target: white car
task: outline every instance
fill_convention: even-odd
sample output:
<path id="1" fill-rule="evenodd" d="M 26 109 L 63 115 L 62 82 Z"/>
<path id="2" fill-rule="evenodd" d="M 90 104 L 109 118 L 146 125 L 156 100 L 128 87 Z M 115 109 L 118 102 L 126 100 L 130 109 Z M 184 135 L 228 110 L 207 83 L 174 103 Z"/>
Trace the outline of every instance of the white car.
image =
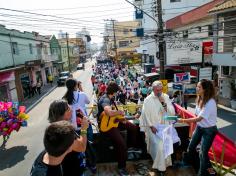
<path id="1" fill-rule="evenodd" d="M 81 63 L 77 65 L 77 70 L 81 70 L 84 69 L 84 64 Z"/>

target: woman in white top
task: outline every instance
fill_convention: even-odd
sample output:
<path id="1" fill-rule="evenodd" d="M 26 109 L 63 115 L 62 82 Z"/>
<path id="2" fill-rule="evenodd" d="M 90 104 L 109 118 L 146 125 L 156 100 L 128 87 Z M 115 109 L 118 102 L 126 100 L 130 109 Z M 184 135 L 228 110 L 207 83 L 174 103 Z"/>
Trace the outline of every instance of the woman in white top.
<path id="1" fill-rule="evenodd" d="M 217 107 L 216 102 L 214 98 L 215 97 L 215 93 L 213 83 L 209 80 L 202 79 L 199 83 L 198 83 L 196 88 L 197 92 L 198 96 L 197 94 L 195 113 L 196 117 L 188 119 L 179 119 L 179 122 L 183 123 L 196 122 L 197 122 L 197 126 L 194 132 L 191 140 L 186 154 L 184 158 L 184 162 L 188 162 L 192 160 L 193 162 L 194 154 L 196 153 L 196 149 L 197 145 L 201 142 L 200 155 L 199 154 L 200 160 L 200 167 L 198 171 L 198 176 L 202 176 L 209 175 L 209 172 L 212 172 L 212 167 L 208 156 L 208 152 L 213 142 L 215 136 L 217 132 L 216 121 L 217 123 Z"/>
<path id="2" fill-rule="evenodd" d="M 68 104 L 71 106 L 72 110 L 72 116 L 71 121 L 74 127 L 77 129 L 77 124 L 76 109 L 77 111 L 80 107 L 79 106 L 79 100 L 78 102 L 79 96 L 79 92 L 77 90 L 78 86 L 77 88 L 77 81 L 74 79 L 68 79 L 66 82 L 67 91 L 63 97 L 63 99 L 67 100 Z"/>
<path id="3" fill-rule="evenodd" d="M 78 126 L 77 125 L 77 113 L 80 109 L 85 117 L 87 114 L 85 104 L 86 102 L 87 104 L 91 101 L 88 100 L 88 98 L 85 93 L 81 92 L 80 92 L 82 89 L 81 85 L 79 90 L 78 92 L 78 84 L 77 80 L 73 79 L 68 79 L 66 82 L 67 91 L 63 98 L 67 100 L 68 104 L 72 107 L 72 116 L 71 121 L 74 126 L 79 130 Z M 87 143 L 86 154 L 86 158 L 89 162 L 86 163 L 86 164 L 93 173 L 96 173 L 96 159 L 94 155 L 94 152 L 89 143 Z M 87 130 L 87 139 L 92 142 L 93 138 L 93 133 L 91 124 L 89 124 L 89 126 Z"/>

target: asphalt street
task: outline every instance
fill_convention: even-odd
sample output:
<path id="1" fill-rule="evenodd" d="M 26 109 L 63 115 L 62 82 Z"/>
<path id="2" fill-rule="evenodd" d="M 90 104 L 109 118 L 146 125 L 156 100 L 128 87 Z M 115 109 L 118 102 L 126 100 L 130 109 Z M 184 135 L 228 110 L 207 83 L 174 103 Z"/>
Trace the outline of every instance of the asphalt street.
<path id="1" fill-rule="evenodd" d="M 25 176 L 29 175 L 31 167 L 33 162 L 37 156 L 43 149 L 43 137 L 44 131 L 48 123 L 47 117 L 48 115 L 48 111 L 50 103 L 57 99 L 61 99 L 67 89 L 63 86 L 55 89 L 49 94 L 42 99 L 36 106 L 29 111 L 30 117 L 28 121 L 28 127 L 21 128 L 18 132 L 13 132 L 10 137 L 6 144 L 1 146 L 0 151 L 0 176 Z M 73 77 L 81 81 L 85 92 L 92 98 L 92 85 L 90 81 L 90 77 L 92 73 L 91 68 L 92 62 L 88 62 L 90 63 L 86 63 L 86 69 L 84 70 L 75 71 L 73 74 Z M 0 138 L 0 146 L 3 142 L 2 135 Z"/>

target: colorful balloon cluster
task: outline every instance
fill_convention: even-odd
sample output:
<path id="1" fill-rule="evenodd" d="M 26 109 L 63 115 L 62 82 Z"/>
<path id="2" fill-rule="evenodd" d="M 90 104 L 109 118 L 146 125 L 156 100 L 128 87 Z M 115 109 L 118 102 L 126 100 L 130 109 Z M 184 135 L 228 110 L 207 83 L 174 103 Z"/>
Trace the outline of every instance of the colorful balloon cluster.
<path id="1" fill-rule="evenodd" d="M 30 116 L 25 113 L 26 109 L 25 106 L 19 106 L 19 103 L 17 102 L 0 102 L 0 134 L 2 134 L 4 136 L 9 136 L 13 130 L 18 131 L 19 131 L 20 127 L 23 126 L 27 126 L 27 120 L 29 117 Z"/>

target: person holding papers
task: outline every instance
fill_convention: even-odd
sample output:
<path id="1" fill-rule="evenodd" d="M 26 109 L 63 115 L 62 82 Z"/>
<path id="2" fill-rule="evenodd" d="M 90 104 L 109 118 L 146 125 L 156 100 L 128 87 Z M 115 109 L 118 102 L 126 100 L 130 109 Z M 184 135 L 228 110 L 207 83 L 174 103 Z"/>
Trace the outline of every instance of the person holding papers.
<path id="1" fill-rule="evenodd" d="M 172 165 L 171 159 L 170 155 L 166 157 L 165 156 L 163 140 L 157 135 L 158 131 L 158 125 L 167 123 L 164 119 L 165 114 L 171 115 L 175 115 L 175 110 L 168 95 L 162 92 L 163 90 L 163 86 L 161 82 L 159 81 L 155 81 L 152 85 L 153 91 L 150 95 L 146 97 L 143 104 L 142 111 L 140 118 L 140 129 L 145 132 L 145 138 L 147 145 L 147 149 L 148 153 L 152 156 L 153 162 L 152 168 L 157 170 L 159 174 L 160 175 L 164 175 L 167 167 Z"/>
<path id="2" fill-rule="evenodd" d="M 197 126 L 194 132 L 191 140 L 186 154 L 184 158 L 184 162 L 187 164 L 190 163 L 190 162 L 193 157 L 194 153 L 196 153 L 196 149 L 197 145 L 201 142 L 200 153 L 199 158 L 200 156 L 200 167 L 198 171 L 198 176 L 203 176 L 208 175 L 214 173 L 214 171 L 211 164 L 208 156 L 208 152 L 213 142 L 215 136 L 217 132 L 217 128 L 216 124 L 217 120 L 217 107 L 216 102 L 214 98 L 215 97 L 215 93 L 213 83 L 209 80 L 203 79 L 198 83 L 196 88 L 197 92 L 196 106 L 195 111 L 196 117 L 188 119 L 181 119 L 177 120 L 181 123 L 184 123 L 197 122 Z"/>

